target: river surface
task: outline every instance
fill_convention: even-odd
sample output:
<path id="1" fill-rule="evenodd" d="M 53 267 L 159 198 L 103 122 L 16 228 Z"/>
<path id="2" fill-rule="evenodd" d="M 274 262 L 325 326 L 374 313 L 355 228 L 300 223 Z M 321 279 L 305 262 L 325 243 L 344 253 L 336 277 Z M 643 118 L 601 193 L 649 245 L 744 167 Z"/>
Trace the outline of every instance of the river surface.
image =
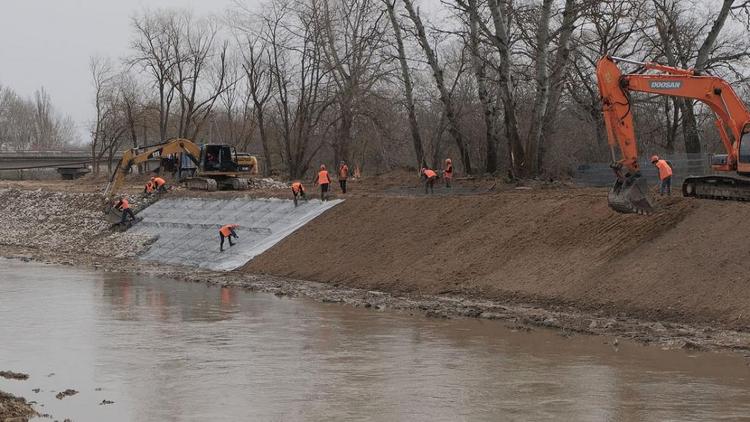
<path id="1" fill-rule="evenodd" d="M 497 321 L 431 319 L 386 311 L 368 310 L 141 276 L 90 271 L 0 259 L 0 369 L 30 373 L 29 381 L 0 380 L 0 388 L 38 402 L 37 409 L 59 420 L 88 421 L 225 421 L 366 420 L 391 421 L 522 420 L 554 420 L 577 421 L 750 420 L 750 368 L 741 354 L 671 352 L 621 341 L 616 348 L 608 338 L 589 336 L 565 337 L 550 330 L 514 330 Z M 58 401 L 54 394 L 69 387 L 81 393 Z"/>

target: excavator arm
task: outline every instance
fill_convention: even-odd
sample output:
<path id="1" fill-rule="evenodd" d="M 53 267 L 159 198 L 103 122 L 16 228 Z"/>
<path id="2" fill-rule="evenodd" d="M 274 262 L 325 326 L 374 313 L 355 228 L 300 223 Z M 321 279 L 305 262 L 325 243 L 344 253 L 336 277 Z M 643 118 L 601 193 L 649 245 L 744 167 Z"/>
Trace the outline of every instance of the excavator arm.
<path id="1" fill-rule="evenodd" d="M 107 204 L 111 204 L 115 195 L 123 183 L 132 166 L 143 163 L 150 159 L 172 154 L 184 153 L 197 165 L 199 165 L 201 151 L 200 147 L 188 139 L 180 138 L 176 138 L 163 143 L 153 145 L 144 147 L 135 148 L 125 151 L 122 158 L 111 175 L 110 180 L 105 190 L 105 197 Z"/>
<path id="2" fill-rule="evenodd" d="M 598 61 L 596 71 L 608 141 L 612 152 L 613 168 L 617 179 L 609 195 L 610 206 L 617 211 L 647 213 L 653 209 L 645 180 L 640 174 L 637 145 L 634 129 L 630 97 L 630 92 L 641 92 L 694 99 L 704 103 L 716 114 L 716 122 L 727 156 L 726 162 L 715 169 L 723 171 L 737 170 L 739 142 L 750 119 L 750 113 L 730 85 L 723 79 L 709 75 L 702 75 L 690 69 L 681 69 L 653 63 L 638 62 L 606 56 Z M 636 73 L 623 74 L 617 65 L 617 60 L 639 65 L 639 69 Z M 647 74 L 646 70 L 656 72 Z"/>

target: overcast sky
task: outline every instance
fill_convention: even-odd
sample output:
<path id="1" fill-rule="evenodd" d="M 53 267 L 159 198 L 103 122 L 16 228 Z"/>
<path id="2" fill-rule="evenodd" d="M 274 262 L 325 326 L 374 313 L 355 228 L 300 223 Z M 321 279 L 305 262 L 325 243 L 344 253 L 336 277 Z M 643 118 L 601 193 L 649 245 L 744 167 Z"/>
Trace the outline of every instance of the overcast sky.
<path id="1" fill-rule="evenodd" d="M 73 118 L 79 127 L 79 134 L 86 135 L 86 126 L 94 112 L 91 103 L 92 91 L 88 67 L 89 57 L 98 54 L 119 58 L 127 55 L 130 36 L 130 18 L 133 14 L 146 8 L 186 7 L 199 14 L 222 14 L 226 8 L 233 4 L 233 0 L 0 0 L 0 85 L 11 87 L 20 95 L 29 96 L 42 85 L 49 92 L 56 107 Z M 244 0 L 249 5 L 259 0 Z"/>

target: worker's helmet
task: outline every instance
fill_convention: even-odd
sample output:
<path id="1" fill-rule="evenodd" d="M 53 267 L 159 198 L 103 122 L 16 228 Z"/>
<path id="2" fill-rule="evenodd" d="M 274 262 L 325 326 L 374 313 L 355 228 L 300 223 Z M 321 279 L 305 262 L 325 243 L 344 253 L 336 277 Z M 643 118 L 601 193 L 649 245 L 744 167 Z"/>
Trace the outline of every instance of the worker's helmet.
<path id="1" fill-rule="evenodd" d="M 326 170 L 326 168 L 325 164 L 321 164 L 320 169 L 321 170 Z"/>
<path id="2" fill-rule="evenodd" d="M 152 176 L 150 179 L 152 182 L 155 181 L 155 176 Z"/>
<path id="3" fill-rule="evenodd" d="M 653 155 L 651 158 L 651 163 L 656 163 L 659 159 L 660 158 L 656 155 Z"/>
<path id="4" fill-rule="evenodd" d="M 448 164 L 452 164 L 452 162 L 450 158 L 446 158 L 445 163 Z"/>

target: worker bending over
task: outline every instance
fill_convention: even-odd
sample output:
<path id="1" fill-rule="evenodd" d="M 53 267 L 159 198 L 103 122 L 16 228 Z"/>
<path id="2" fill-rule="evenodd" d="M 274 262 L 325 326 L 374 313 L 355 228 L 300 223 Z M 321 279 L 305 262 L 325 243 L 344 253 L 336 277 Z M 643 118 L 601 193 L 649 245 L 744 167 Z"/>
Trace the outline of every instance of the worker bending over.
<path id="1" fill-rule="evenodd" d="M 329 173 L 326 169 L 326 165 L 322 164 L 321 163 L 320 170 L 316 176 L 315 183 L 320 186 L 321 194 L 321 201 L 327 200 L 330 183 L 331 179 Z"/>
<path id="2" fill-rule="evenodd" d="M 660 185 L 659 190 L 661 195 L 671 195 L 671 187 L 672 169 L 666 160 L 660 159 L 656 154 L 650 158 L 652 163 L 658 170 L 659 172 Z"/>
<path id="3" fill-rule="evenodd" d="M 149 181 L 145 184 L 144 191 L 144 193 L 149 195 L 153 193 L 155 189 L 155 185 L 153 182 Z"/>
<path id="4" fill-rule="evenodd" d="M 349 168 L 343 159 L 340 163 L 338 170 L 338 177 L 341 190 L 344 195 L 347 191 L 347 181 L 349 174 Z"/>
<path id="5" fill-rule="evenodd" d="M 424 167 L 423 167 L 420 172 L 425 181 L 425 194 L 434 193 L 434 184 L 437 179 L 437 174 L 434 170 Z"/>
<path id="6" fill-rule="evenodd" d="M 219 229 L 220 241 L 220 251 L 222 252 L 224 251 L 223 246 L 225 237 L 228 239 L 229 245 L 230 247 L 234 245 L 231 239 L 233 237 L 239 239 L 235 231 L 235 228 L 240 226 L 236 224 L 229 224 L 223 226 Z"/>
<path id="7" fill-rule="evenodd" d="M 156 192 L 162 193 L 167 191 L 166 181 L 162 178 L 158 176 L 154 177 L 151 177 L 151 181 L 153 185 Z"/>
<path id="8" fill-rule="evenodd" d="M 298 197 L 300 197 L 306 201 L 307 201 L 307 199 L 304 187 L 301 182 L 298 181 L 294 181 L 291 185 L 291 189 L 293 194 L 293 198 L 295 207 L 297 207 L 298 203 Z"/>
<path id="9" fill-rule="evenodd" d="M 452 162 L 450 158 L 446 158 L 444 164 L 443 174 L 446 188 L 451 188 L 451 186 L 453 178 L 454 168 L 453 170 Z"/>
<path id="10" fill-rule="evenodd" d="M 133 212 L 130 207 L 129 202 L 125 196 L 121 196 L 119 200 L 115 205 L 115 208 L 121 211 L 121 217 L 120 224 L 123 225 L 125 224 L 128 216 L 129 216 L 131 221 L 135 221 L 135 217 Z"/>

